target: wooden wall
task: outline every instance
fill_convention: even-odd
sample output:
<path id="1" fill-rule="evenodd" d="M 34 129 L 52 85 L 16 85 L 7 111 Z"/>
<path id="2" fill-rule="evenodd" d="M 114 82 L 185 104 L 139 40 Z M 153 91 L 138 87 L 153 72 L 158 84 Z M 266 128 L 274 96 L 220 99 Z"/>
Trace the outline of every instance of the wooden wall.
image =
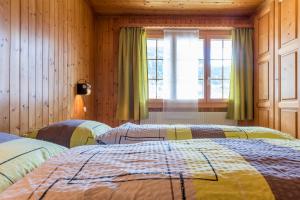
<path id="1" fill-rule="evenodd" d="M 255 76 L 258 84 L 256 86 L 256 123 L 259 125 L 278 129 L 288 133 L 299 138 L 300 134 L 300 72 L 299 65 L 300 59 L 299 55 L 300 41 L 299 32 L 300 34 L 300 14 L 299 16 L 300 5 L 297 0 L 268 1 L 265 6 L 260 9 L 255 18 L 256 42 L 256 67 Z"/>
<path id="2" fill-rule="evenodd" d="M 96 38 L 97 42 L 96 49 L 96 62 L 95 68 L 96 78 L 95 76 L 96 84 L 96 102 L 95 107 L 97 120 L 115 126 L 119 125 L 120 121 L 116 120 L 115 117 L 117 102 L 117 89 L 118 85 L 117 76 L 118 42 L 119 31 L 121 27 L 131 27 L 135 26 L 144 27 L 211 27 L 209 28 L 218 27 L 252 27 L 253 25 L 252 20 L 248 17 L 216 17 L 194 16 L 172 16 L 168 15 L 166 16 L 98 16 L 96 20 Z"/>
<path id="3" fill-rule="evenodd" d="M 84 0 L 0 0 L 0 131 L 9 131 L 16 134 L 21 134 L 57 121 L 72 118 L 94 118 L 93 107 L 93 96 L 86 98 L 86 103 L 88 107 L 88 112 L 84 113 L 82 107 L 82 99 L 75 96 L 75 83 L 80 79 L 85 79 L 94 84 L 93 73 L 94 68 L 93 63 L 93 39 L 94 29 L 93 14 L 90 8 Z"/>

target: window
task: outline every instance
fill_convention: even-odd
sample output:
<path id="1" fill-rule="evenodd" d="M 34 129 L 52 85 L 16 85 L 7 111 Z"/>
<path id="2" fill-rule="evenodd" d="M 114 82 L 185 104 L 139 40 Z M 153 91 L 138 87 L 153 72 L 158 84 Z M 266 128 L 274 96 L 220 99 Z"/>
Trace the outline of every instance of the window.
<path id="1" fill-rule="evenodd" d="M 209 59 L 210 67 L 210 75 L 209 79 L 210 91 L 210 99 L 227 99 L 229 98 L 230 76 L 231 64 L 232 44 L 231 39 L 211 39 L 210 42 L 210 61 Z"/>
<path id="2" fill-rule="evenodd" d="M 199 43 L 200 53 L 198 61 L 199 62 L 198 69 L 198 87 L 197 85 L 198 93 L 198 98 L 200 99 L 204 99 L 205 95 L 204 96 L 205 88 L 205 74 L 204 65 L 205 61 L 204 52 L 204 39 L 199 39 Z"/>
<path id="3" fill-rule="evenodd" d="M 152 99 L 162 99 L 163 97 L 162 93 L 163 91 L 163 39 L 148 39 L 147 42 L 147 54 L 148 70 L 149 90 L 149 98 Z"/>
<path id="4" fill-rule="evenodd" d="M 198 60 L 199 63 L 198 68 L 198 83 L 197 88 L 198 98 L 200 102 L 226 102 L 229 97 L 231 61 L 232 63 L 232 41 L 229 31 L 201 31 L 199 41 L 200 54 Z M 155 36 L 155 38 L 148 37 L 147 44 L 147 57 L 148 67 L 149 89 L 149 95 L 150 99 L 163 99 L 163 34 L 159 37 Z"/>

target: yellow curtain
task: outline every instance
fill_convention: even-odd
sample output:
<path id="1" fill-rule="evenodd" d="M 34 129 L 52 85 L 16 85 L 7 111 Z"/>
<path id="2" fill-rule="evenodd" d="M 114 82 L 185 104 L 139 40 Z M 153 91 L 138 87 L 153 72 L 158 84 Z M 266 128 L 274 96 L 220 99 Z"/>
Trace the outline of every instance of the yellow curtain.
<path id="1" fill-rule="evenodd" d="M 233 57 L 231 71 L 230 90 L 230 94 L 228 108 L 227 118 L 235 120 L 253 120 L 253 29 L 247 28 L 237 28 L 232 31 L 233 51 Z"/>
<path id="2" fill-rule="evenodd" d="M 118 101 L 116 117 L 120 120 L 138 120 L 148 118 L 148 70 L 146 58 L 146 31 L 142 28 L 135 28 L 131 27 L 129 28 L 122 28 L 120 32 L 119 39 L 119 47 L 118 70 Z"/>

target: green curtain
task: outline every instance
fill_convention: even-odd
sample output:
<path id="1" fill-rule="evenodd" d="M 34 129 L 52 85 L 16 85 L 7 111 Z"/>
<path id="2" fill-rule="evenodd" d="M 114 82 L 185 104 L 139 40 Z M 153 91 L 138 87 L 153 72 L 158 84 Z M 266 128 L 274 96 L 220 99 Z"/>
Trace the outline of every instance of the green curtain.
<path id="1" fill-rule="evenodd" d="M 116 117 L 120 120 L 138 120 L 148 118 L 148 70 L 146 56 L 146 33 L 144 29 L 140 28 L 131 27 L 129 28 L 121 28 L 119 38 L 119 46 L 118 69 L 118 101 Z"/>
<path id="2" fill-rule="evenodd" d="M 235 120 L 253 120 L 253 70 L 254 66 L 253 61 L 253 29 L 247 28 L 237 28 L 232 31 L 232 37 L 233 51 L 231 72 L 230 89 L 230 93 L 228 105 L 228 109 L 227 118 Z"/>

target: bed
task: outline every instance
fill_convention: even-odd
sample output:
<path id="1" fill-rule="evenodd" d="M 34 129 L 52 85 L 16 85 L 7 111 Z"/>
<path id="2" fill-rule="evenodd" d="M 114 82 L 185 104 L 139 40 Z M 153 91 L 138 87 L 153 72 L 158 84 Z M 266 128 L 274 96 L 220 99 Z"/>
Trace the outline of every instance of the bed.
<path id="1" fill-rule="evenodd" d="M 267 128 L 261 127 L 253 127 L 255 126 L 247 127 L 236 126 L 214 125 L 166 125 L 150 124 L 138 125 L 131 123 L 127 123 L 118 127 L 111 129 L 104 133 L 98 135 L 96 139 L 99 144 L 127 144 L 148 141 L 180 140 L 188 139 L 207 138 L 235 138 L 254 139 L 261 138 L 284 139 L 295 139 L 289 135 L 279 131 Z"/>
<path id="2" fill-rule="evenodd" d="M 40 167 L 0 194 L 0 199 L 51 199 L 173 199 L 296 199 L 300 199 L 300 140 L 266 139 L 259 139 L 253 140 L 216 138 L 218 139 L 200 139 L 173 141 L 151 141 L 132 144 L 110 145 L 97 145 L 76 147 L 48 160 Z"/>

